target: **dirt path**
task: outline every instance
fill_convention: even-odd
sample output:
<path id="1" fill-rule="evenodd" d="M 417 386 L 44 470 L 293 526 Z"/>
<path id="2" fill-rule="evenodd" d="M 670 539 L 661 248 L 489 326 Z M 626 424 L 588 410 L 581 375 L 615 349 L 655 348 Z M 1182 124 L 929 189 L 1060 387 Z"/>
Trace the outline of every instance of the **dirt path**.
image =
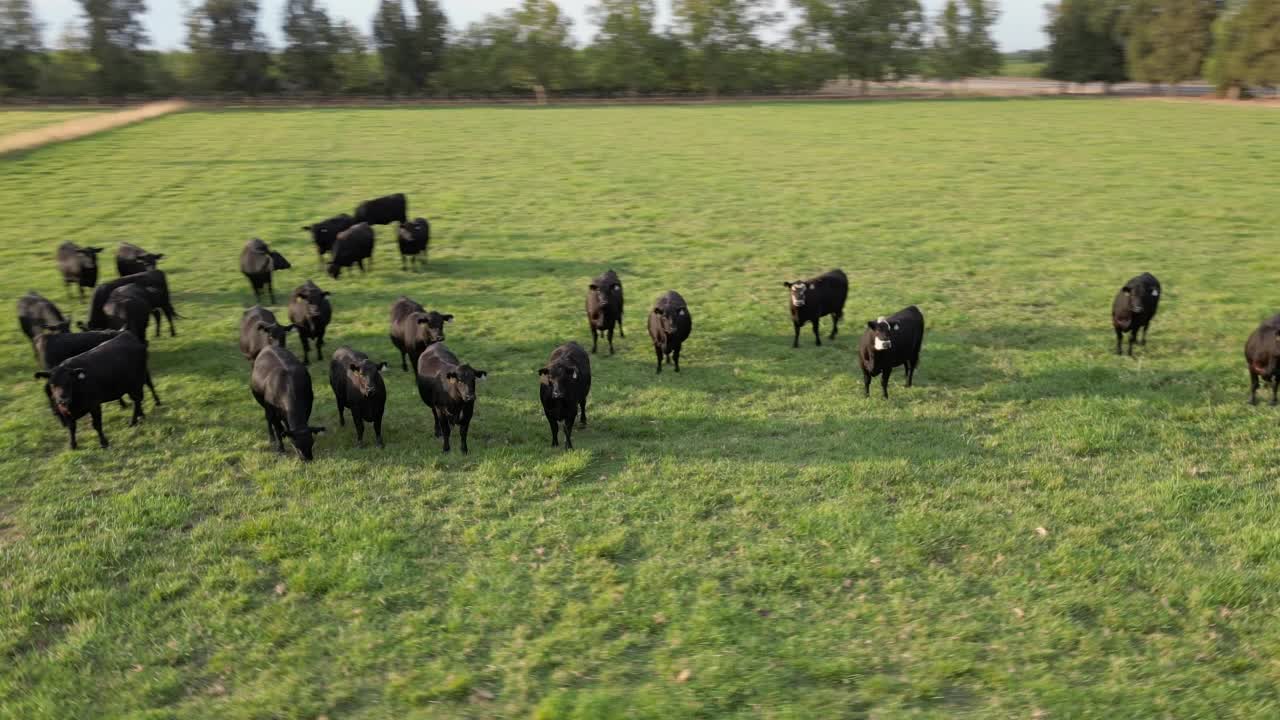
<path id="1" fill-rule="evenodd" d="M 79 138 L 183 110 L 190 106 L 184 101 L 170 101 L 151 103 L 127 110 L 74 120 L 0 137 L 0 156 L 11 152 L 35 149 L 50 144 Z"/>

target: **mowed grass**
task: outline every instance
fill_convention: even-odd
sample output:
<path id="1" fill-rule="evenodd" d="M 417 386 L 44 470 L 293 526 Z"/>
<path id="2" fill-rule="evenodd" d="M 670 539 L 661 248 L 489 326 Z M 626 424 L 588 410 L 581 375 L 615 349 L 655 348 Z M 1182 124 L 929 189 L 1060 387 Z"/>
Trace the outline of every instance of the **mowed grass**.
<path id="1" fill-rule="evenodd" d="M 103 111 L 66 110 L 51 109 L 49 110 L 0 110 L 0 136 L 37 129 L 43 127 L 60 124 L 67 121 L 81 119 L 99 114 Z"/>
<path id="2" fill-rule="evenodd" d="M 180 313 L 179 337 L 153 340 L 150 361 L 164 403 L 132 430 L 125 410 L 105 408 L 111 450 L 98 450 L 85 420 L 77 453 L 48 411 L 26 342 L 11 328 L 0 396 L 0 715 L 16 718 L 839 717 L 1265 717 L 1280 713 L 1280 535 L 1276 441 L 1280 409 L 1247 406 L 1242 344 L 1258 322 L 1280 309 L 1276 285 L 1280 115 L 1266 110 L 1109 100 L 1019 100 L 648 108 L 280 111 L 181 114 L 0 162 L 0 212 L 30 222 L 0 247 L 5 297 L 37 288 L 82 319 L 85 305 L 67 301 L 53 267 L 54 246 L 65 239 L 114 247 L 122 239 L 161 252 Z M 252 297 L 236 263 L 243 242 L 257 234 L 295 262 L 276 282 L 280 296 L 310 276 L 334 294 L 329 350 L 345 342 L 391 362 L 386 451 L 356 447 L 352 427 L 338 428 L 324 364 L 312 364 L 321 436 L 314 464 L 272 453 L 236 342 L 238 318 Z M 388 305 L 402 292 L 455 316 L 447 345 L 492 378 L 481 387 L 469 456 L 442 454 L 409 374 L 401 373 L 386 335 Z M 588 279 L 610 266 L 622 274 L 629 305 L 617 356 L 595 355 L 590 421 L 571 452 L 552 448 L 538 402 L 536 370 L 562 340 L 590 341 L 582 307 Z M 390 232 L 382 229 L 374 271 L 327 280 L 299 226 L 395 190 L 435 224 L 427 272 L 401 272 Z M 855 344 L 866 319 L 918 303 L 929 324 L 915 389 L 895 373 L 890 400 L 863 397 Z M 837 341 L 793 350 L 784 281 L 842 266 L 852 279 L 845 323 Z M 1140 271 L 1156 273 L 1166 292 L 1148 344 L 1134 359 L 1115 357 L 1108 315 L 1115 290 Z M 680 373 L 655 374 L 644 322 L 649 302 L 671 287 L 689 300 L 695 323 Z"/>

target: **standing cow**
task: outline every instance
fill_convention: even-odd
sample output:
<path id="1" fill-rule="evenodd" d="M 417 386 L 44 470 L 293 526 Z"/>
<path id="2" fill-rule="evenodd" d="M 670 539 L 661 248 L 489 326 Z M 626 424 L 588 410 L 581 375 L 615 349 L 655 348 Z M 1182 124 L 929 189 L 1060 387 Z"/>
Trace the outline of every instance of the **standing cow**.
<path id="1" fill-rule="evenodd" d="M 593 340 L 592 354 L 598 351 L 598 340 L 600 335 L 606 335 L 609 346 L 610 355 L 614 354 L 613 333 L 615 325 L 621 334 L 621 329 L 623 306 L 623 292 L 621 283 L 614 271 L 610 270 L 589 283 L 586 301 L 586 311 Z"/>
<path id="2" fill-rule="evenodd" d="M 272 306 L 276 303 L 272 278 L 273 272 L 291 268 L 291 264 L 279 253 L 271 250 L 265 242 L 255 237 L 245 245 L 240 257 L 240 270 L 250 282 L 255 295 L 255 301 L 260 303 L 262 288 L 267 288 Z"/>
<path id="3" fill-rule="evenodd" d="M 117 249 L 116 258 L 116 264 L 119 276 L 123 277 L 129 275 L 135 274 L 157 269 L 158 261 L 164 258 L 165 254 L 150 253 L 135 245 L 123 241 Z"/>
<path id="4" fill-rule="evenodd" d="M 337 349 L 333 355 L 330 366 L 330 384 L 337 405 L 340 425 L 345 425 L 344 410 L 350 410 L 357 437 L 357 443 L 363 444 L 365 421 L 373 424 L 377 447 L 383 448 L 382 424 L 387 395 L 382 373 L 388 366 L 386 362 L 372 362 L 365 353 L 344 346 Z"/>
<path id="5" fill-rule="evenodd" d="M 885 399 L 889 397 L 887 390 L 892 369 L 904 364 L 907 378 L 906 387 L 912 387 L 915 372 L 918 367 L 925 326 L 923 314 L 916 306 L 912 305 L 893 315 L 869 321 L 859 344 L 859 358 L 864 377 L 864 395 L 868 397 L 872 376 L 881 375 L 882 392 Z"/>
<path id="6" fill-rule="evenodd" d="M 363 274 L 366 270 L 364 262 L 367 258 L 371 270 L 375 241 L 375 232 L 369 223 L 361 223 L 351 227 L 338 235 L 332 249 L 332 257 L 327 269 L 328 274 L 335 280 L 340 278 L 342 269 L 354 265 L 358 266 Z"/>
<path id="7" fill-rule="evenodd" d="M 558 434 L 560 423 L 564 425 L 566 449 L 572 449 L 572 434 L 575 418 L 580 413 L 582 427 L 587 425 L 586 406 L 591 386 L 591 369 L 589 356 L 581 346 L 573 341 L 562 345 L 554 350 L 545 366 L 539 370 L 540 382 L 540 397 L 544 413 L 550 425 L 553 448 L 559 445 Z"/>
<path id="8" fill-rule="evenodd" d="M 360 204 L 355 210 L 354 223 L 367 223 L 373 225 L 389 224 L 396 221 L 402 224 L 407 223 L 407 203 L 406 196 L 401 193 L 377 198 Z"/>
<path id="9" fill-rule="evenodd" d="M 137 284 L 145 290 L 157 323 L 157 332 L 159 333 L 161 311 L 167 317 L 171 336 L 175 336 L 174 318 L 179 316 L 173 307 L 165 273 L 159 270 L 152 270 L 115 279 L 95 288 L 90 304 L 88 329 L 107 329 L 111 326 L 105 308 L 113 292 L 117 289 L 126 285 Z"/>
<path id="10" fill-rule="evenodd" d="M 351 216 L 344 213 L 312 225 L 304 226 L 302 230 L 310 233 L 317 250 L 318 256 L 323 262 L 323 256 L 330 252 L 338 234 L 348 229 L 355 224 L 355 220 Z"/>
<path id="11" fill-rule="evenodd" d="M 416 271 L 420 254 L 425 263 L 430 239 L 430 223 L 424 218 L 417 218 L 410 223 L 401 225 L 398 230 L 398 244 L 402 262 L 402 270 L 406 269 L 406 257 Z"/>
<path id="12" fill-rule="evenodd" d="M 292 325 L 297 331 L 304 350 L 303 364 L 309 364 L 310 341 L 315 340 L 318 361 L 323 357 L 323 346 L 325 333 L 332 316 L 332 308 L 328 298 L 332 293 L 323 290 L 310 280 L 294 290 L 289 307 L 289 315 Z"/>
<path id="13" fill-rule="evenodd" d="M 35 346 L 35 340 L 38 336 L 47 331 L 65 333 L 70 329 L 70 322 L 53 303 L 34 291 L 30 291 L 19 299 L 17 306 L 17 313 L 21 331 L 33 344 L 33 348 L 39 357 L 39 353 Z"/>
<path id="14" fill-rule="evenodd" d="M 133 402 L 132 427 L 145 416 L 142 407 L 144 388 L 149 388 L 156 406 L 161 404 L 148 371 L 146 346 L 130 333 L 125 332 L 85 352 L 65 360 L 48 371 L 37 372 L 34 377 L 46 380 L 45 391 L 55 416 L 68 431 L 71 450 L 77 449 L 76 426 L 77 420 L 88 413 L 102 448 L 108 447 L 109 443 L 103 431 L 101 407 L 104 403 L 122 399 L 127 394 Z"/>
<path id="15" fill-rule="evenodd" d="M 655 348 L 657 359 L 656 373 L 661 373 L 665 358 L 668 362 L 674 364 L 675 372 L 680 372 L 679 359 L 683 343 L 690 336 L 692 328 L 692 318 L 685 300 L 676 291 L 668 291 L 657 298 L 648 319 L 648 329 Z"/>
<path id="16" fill-rule="evenodd" d="M 307 370 L 292 353 L 282 347 L 268 344 L 255 358 L 251 378 L 251 392 L 264 411 L 270 439 L 281 453 L 285 452 L 283 440 L 287 435 L 303 461 L 313 460 L 314 436 L 325 432 L 325 427 L 310 426 L 309 421 L 314 399 L 311 379 Z"/>
<path id="17" fill-rule="evenodd" d="M 1140 330 L 1142 334 L 1141 343 L 1145 348 L 1149 325 L 1156 315 L 1161 295 L 1161 287 L 1159 281 L 1149 273 L 1144 273 L 1129 280 L 1120 290 L 1114 300 L 1112 316 L 1114 329 L 1116 336 L 1116 355 L 1122 355 L 1122 339 L 1125 332 L 1130 332 L 1128 355 L 1133 357 L 1133 348 Z"/>
<path id="18" fill-rule="evenodd" d="M 287 346 L 287 333 L 294 329 L 293 325 L 280 325 L 275 315 L 267 309 L 258 304 L 246 310 L 243 315 L 240 326 L 239 345 L 242 353 L 251 364 L 263 348 L 269 345 L 275 345 L 283 348 Z"/>
<path id="19" fill-rule="evenodd" d="M 838 332 L 838 325 L 842 317 L 848 290 L 848 278 L 842 270 L 836 269 L 811 279 L 785 282 L 784 286 L 790 290 L 790 311 L 794 329 L 793 348 L 799 348 L 799 336 L 804 324 L 811 323 L 816 345 L 821 346 L 819 323 L 820 318 L 828 315 L 832 316 L 832 329 L 828 339 L 834 340 Z"/>
<path id="20" fill-rule="evenodd" d="M 133 333 L 145 346 L 148 326 L 154 312 L 147 291 L 139 284 L 128 284 L 117 288 L 112 291 L 103 309 L 108 319 L 108 329 L 121 329 Z M 155 313 L 158 337 L 160 333 L 160 314 Z M 87 326 L 81 329 L 89 330 Z"/>
<path id="21" fill-rule="evenodd" d="M 467 442 L 469 427 L 473 416 L 477 382 L 487 377 L 486 371 L 473 369 L 469 364 L 464 364 L 442 343 L 435 343 L 426 349 L 418 359 L 416 379 L 420 396 L 425 404 L 431 409 L 434 420 L 436 437 L 443 437 L 443 452 L 449 452 L 452 427 L 457 424 L 460 433 L 462 454 L 467 454 L 469 450 Z"/>
<path id="22" fill-rule="evenodd" d="M 79 291 L 79 298 L 84 299 L 84 288 L 94 288 L 97 283 L 99 271 L 97 255 L 104 250 L 99 247 L 80 247 L 69 241 L 61 244 L 57 250 L 57 264 L 69 296 L 71 294 L 70 287 L 76 285 Z"/>
<path id="23" fill-rule="evenodd" d="M 1245 356 L 1250 376 L 1250 404 L 1256 404 L 1260 378 L 1272 388 L 1271 406 L 1277 405 L 1277 393 L 1280 393 L 1280 315 L 1276 315 L 1263 323 L 1249 336 L 1245 348 Z"/>
<path id="24" fill-rule="evenodd" d="M 40 369 L 50 370 L 65 360 L 85 352 L 114 338 L 124 331 L 118 330 L 70 332 L 48 332 L 35 336 L 35 346 Z"/>
<path id="25" fill-rule="evenodd" d="M 419 356 L 429 345 L 445 341 L 444 325 L 454 319 L 453 314 L 443 314 L 433 311 L 426 311 L 422 305 L 406 297 L 402 296 L 392 304 L 390 314 L 390 339 L 400 354 L 403 370 L 407 372 L 411 369 L 406 357 L 416 369 Z"/>

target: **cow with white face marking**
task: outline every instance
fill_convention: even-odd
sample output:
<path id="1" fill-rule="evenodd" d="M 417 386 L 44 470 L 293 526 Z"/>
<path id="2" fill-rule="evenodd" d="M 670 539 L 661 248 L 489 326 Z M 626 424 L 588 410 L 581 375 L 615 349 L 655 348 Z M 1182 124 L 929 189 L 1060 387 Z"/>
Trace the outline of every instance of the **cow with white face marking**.
<path id="1" fill-rule="evenodd" d="M 832 328 L 829 339 L 834 340 L 838 332 L 838 325 L 843 316 L 843 308 L 847 297 L 848 287 L 848 278 L 842 270 L 835 269 L 816 277 L 806 280 L 783 282 L 790 292 L 790 309 L 794 330 L 793 348 L 799 348 L 799 336 L 804 324 L 812 323 L 816 346 L 821 346 L 819 323 L 820 318 L 827 315 L 832 316 Z"/>
<path id="2" fill-rule="evenodd" d="M 864 375 L 864 395 L 869 397 L 869 390 L 872 377 L 880 374 L 883 395 L 887 400 L 889 379 L 893 368 L 904 365 L 907 377 L 906 387 L 912 387 L 915 372 L 918 367 L 924 332 L 924 316 L 916 306 L 912 305 L 899 312 L 887 317 L 882 316 L 868 323 L 859 345 L 859 362 Z"/>
<path id="3" fill-rule="evenodd" d="M 1113 326 L 1116 336 L 1116 355 L 1122 354 L 1122 339 L 1125 332 L 1130 333 L 1128 355 L 1133 357 L 1133 347 L 1141 330 L 1142 337 L 1140 343 L 1145 347 L 1150 323 L 1155 317 L 1161 297 L 1161 287 L 1159 281 L 1149 273 L 1144 273 L 1129 280 L 1118 293 L 1113 303 Z"/>

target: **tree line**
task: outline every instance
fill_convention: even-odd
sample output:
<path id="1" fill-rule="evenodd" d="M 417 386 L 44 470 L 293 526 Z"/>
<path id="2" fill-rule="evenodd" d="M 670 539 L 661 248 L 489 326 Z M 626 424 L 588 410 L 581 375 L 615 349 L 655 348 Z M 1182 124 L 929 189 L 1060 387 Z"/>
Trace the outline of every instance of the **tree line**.
<path id="1" fill-rule="evenodd" d="M 998 71 L 1001 60 L 989 32 L 997 16 L 992 0 L 952 0 L 938 18 L 928 19 L 919 0 L 793 0 L 800 21 L 786 26 L 770 0 L 674 0 L 672 26 L 658 27 L 656 0 L 597 0 L 588 12 L 595 36 L 584 47 L 575 42 L 572 21 L 553 0 L 519 0 L 516 6 L 455 31 L 437 0 L 379 0 L 367 29 L 331 16 L 321 0 L 287 0 L 282 25 L 283 47 L 271 47 L 261 29 L 259 0 L 194 0 L 188 9 L 184 50 L 151 51 L 142 21 L 148 0 L 79 0 L 83 21 L 66 27 L 53 47 L 45 47 L 31 0 L 0 0 L 0 95 L 73 96 L 269 94 L 428 96 L 570 95 L 741 94 L 809 92 L 840 76 L 866 85 L 924 74 L 953 78 Z"/>
<path id="2" fill-rule="evenodd" d="M 1061 0 L 1049 7 L 1050 17 L 1046 29 L 1050 38 L 1045 77 L 1070 82 L 1093 82 L 1112 83 L 1128 80 L 1167 85 L 1172 88 L 1186 81 L 1202 77 L 1214 83 L 1222 95 L 1238 97 L 1252 88 L 1280 86 L 1280 0 Z"/>

